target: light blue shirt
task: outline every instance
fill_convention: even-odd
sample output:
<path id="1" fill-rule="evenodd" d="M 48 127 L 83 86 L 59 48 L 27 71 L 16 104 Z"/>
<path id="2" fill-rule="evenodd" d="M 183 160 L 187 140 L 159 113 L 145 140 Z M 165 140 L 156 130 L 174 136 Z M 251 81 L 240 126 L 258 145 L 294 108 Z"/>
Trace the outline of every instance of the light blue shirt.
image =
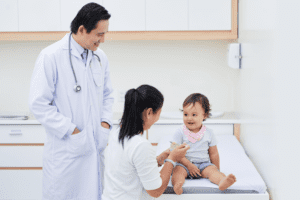
<path id="1" fill-rule="evenodd" d="M 86 63 L 88 54 L 88 50 L 86 49 L 85 49 L 74 40 L 73 35 L 72 35 L 71 39 L 71 43 L 82 57 L 82 60 L 86 67 Z"/>
<path id="2" fill-rule="evenodd" d="M 187 143 L 190 147 L 186 154 L 186 157 L 189 161 L 198 163 L 203 162 L 210 162 L 210 159 L 208 151 L 209 147 L 214 146 L 218 143 L 213 133 L 210 129 L 206 129 L 206 130 L 203 137 L 200 141 L 196 141 L 195 143 L 190 142 L 184 133 L 183 128 L 182 126 L 178 128 L 173 136 L 173 138 L 172 142 L 176 142 L 178 144 Z"/>

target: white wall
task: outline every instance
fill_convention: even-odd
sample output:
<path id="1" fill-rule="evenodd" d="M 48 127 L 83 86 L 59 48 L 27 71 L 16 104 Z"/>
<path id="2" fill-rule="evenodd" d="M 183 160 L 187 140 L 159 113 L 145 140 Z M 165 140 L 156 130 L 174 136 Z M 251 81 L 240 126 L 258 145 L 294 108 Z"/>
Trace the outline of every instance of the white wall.
<path id="1" fill-rule="evenodd" d="M 299 87 L 300 83 L 300 58 L 299 22 L 300 16 L 299 10 L 300 6 L 300 2 L 296 0 L 241 0 L 239 5 L 240 21 L 239 42 L 242 43 L 242 50 L 243 58 L 235 98 L 237 103 L 236 108 L 241 114 L 242 118 L 241 133 L 241 141 L 247 153 L 259 171 L 266 182 L 273 200 L 295 199 L 299 199 L 298 190 L 300 176 L 299 169 L 299 156 L 300 150 L 299 145 L 300 137 L 298 124 L 300 109 L 298 101 L 300 97 Z"/>
<path id="2" fill-rule="evenodd" d="M 154 86 L 161 90 L 165 96 L 164 111 L 177 111 L 182 105 L 184 99 L 191 93 L 196 92 L 200 92 L 206 95 L 210 100 L 213 110 L 234 111 L 234 85 L 238 80 L 238 75 L 239 71 L 228 67 L 226 61 L 228 43 L 237 41 L 210 41 L 107 41 L 99 46 L 105 51 L 109 59 L 111 72 L 111 77 L 115 93 L 116 101 L 113 108 L 115 112 L 122 112 L 124 102 L 118 102 L 118 90 L 126 90 L 144 84 L 149 84 Z M 38 42 L 33 41 L 27 42 L 2 42 L 0 44 L 0 112 L 5 113 L 29 113 L 27 103 L 30 81 L 36 58 L 41 50 L 53 42 L 42 41 Z"/>

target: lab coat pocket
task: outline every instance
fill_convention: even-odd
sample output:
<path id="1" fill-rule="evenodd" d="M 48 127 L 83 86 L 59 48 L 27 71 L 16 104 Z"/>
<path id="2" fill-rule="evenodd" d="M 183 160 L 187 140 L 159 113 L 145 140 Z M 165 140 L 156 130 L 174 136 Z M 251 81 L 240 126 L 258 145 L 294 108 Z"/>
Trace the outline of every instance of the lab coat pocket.
<path id="1" fill-rule="evenodd" d="M 96 86 L 97 91 L 98 93 L 101 92 L 102 82 L 101 70 L 98 69 L 98 70 L 93 69 L 92 72 L 94 82 Z"/>
<path id="2" fill-rule="evenodd" d="M 91 147 L 90 147 L 86 132 L 85 130 L 82 130 L 80 133 L 72 135 L 68 138 L 67 147 L 68 145 L 68 150 L 70 158 L 76 158 L 81 157 L 87 155 L 91 153 Z"/>
<path id="3" fill-rule="evenodd" d="M 100 135 L 99 133 L 97 138 L 98 140 L 98 149 L 99 151 L 103 151 L 106 147 L 108 142 L 108 140 L 110 129 L 105 128 L 101 126 L 100 127 Z"/>

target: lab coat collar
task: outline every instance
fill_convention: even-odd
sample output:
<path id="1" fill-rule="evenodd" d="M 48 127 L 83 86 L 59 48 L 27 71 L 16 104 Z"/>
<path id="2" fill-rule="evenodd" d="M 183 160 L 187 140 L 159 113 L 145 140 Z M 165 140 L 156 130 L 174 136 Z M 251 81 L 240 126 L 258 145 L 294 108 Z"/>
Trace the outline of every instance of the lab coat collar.
<path id="1" fill-rule="evenodd" d="M 81 59 L 81 54 L 83 51 L 84 49 L 72 38 L 74 37 L 71 37 L 71 54 L 75 56 L 76 57 Z M 69 34 L 66 34 L 62 40 L 63 40 L 63 49 L 68 50 L 69 50 L 69 37 L 71 33 L 67 33 Z M 75 46 L 77 43 L 83 50 L 82 51 L 80 54 L 78 51 L 76 47 L 77 46 Z M 74 44 L 75 42 L 76 44 L 74 46 Z M 72 41 L 73 39 L 73 43 Z"/>

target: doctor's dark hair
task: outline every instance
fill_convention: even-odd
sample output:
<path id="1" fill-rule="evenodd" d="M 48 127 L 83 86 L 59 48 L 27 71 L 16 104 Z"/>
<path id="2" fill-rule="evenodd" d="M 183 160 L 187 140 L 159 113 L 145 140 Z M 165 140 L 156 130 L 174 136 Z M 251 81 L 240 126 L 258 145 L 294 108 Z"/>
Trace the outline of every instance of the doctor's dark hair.
<path id="1" fill-rule="evenodd" d="M 144 125 L 143 116 L 143 112 L 145 109 L 152 108 L 154 114 L 156 114 L 159 109 L 162 108 L 164 98 L 161 92 L 154 87 L 149 85 L 141 85 L 136 89 L 132 89 L 128 90 L 125 96 L 125 103 L 123 115 L 120 123 L 119 142 L 121 142 L 124 148 L 124 139 L 127 138 L 129 139 L 134 136 L 144 132 L 143 125 Z"/>
<path id="2" fill-rule="evenodd" d="M 75 34 L 77 34 L 78 28 L 82 25 L 84 26 L 87 31 L 87 33 L 89 33 L 94 29 L 96 28 L 97 23 L 101 20 L 108 20 L 111 16 L 106 9 L 102 6 L 96 3 L 89 3 L 85 5 L 78 11 L 78 12 L 76 16 L 71 23 L 71 31 Z"/>
<path id="3" fill-rule="evenodd" d="M 190 95 L 184 100 L 183 105 L 183 107 L 188 106 L 190 104 L 192 104 L 194 106 L 196 102 L 200 103 L 200 104 L 204 110 L 205 115 L 208 117 L 210 116 L 210 110 L 211 112 L 210 105 L 208 98 L 204 95 L 200 93 L 194 93 Z M 207 119 L 202 120 L 204 121 Z"/>

